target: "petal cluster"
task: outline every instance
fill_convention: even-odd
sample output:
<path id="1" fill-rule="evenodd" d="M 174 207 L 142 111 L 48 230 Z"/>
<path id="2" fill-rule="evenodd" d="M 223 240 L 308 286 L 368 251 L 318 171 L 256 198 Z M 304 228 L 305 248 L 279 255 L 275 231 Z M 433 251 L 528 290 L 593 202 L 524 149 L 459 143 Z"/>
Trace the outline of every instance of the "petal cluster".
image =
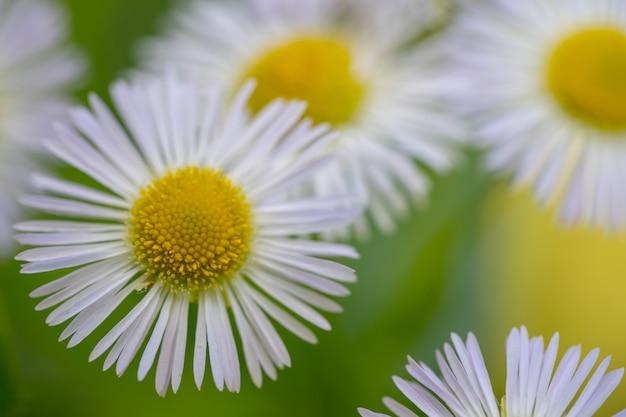
<path id="1" fill-rule="evenodd" d="M 436 42 L 424 42 L 417 48 L 411 44 L 421 33 L 435 23 L 443 13 L 432 1 L 376 1 L 282 0 L 260 1 L 247 0 L 239 2 L 218 3 L 195 1 L 177 11 L 164 37 L 146 42 L 141 49 L 144 66 L 157 70 L 171 66 L 196 74 L 210 82 L 219 81 L 235 89 L 256 63 L 272 56 L 272 52 L 303 38 L 331 39 L 341 43 L 350 57 L 352 76 L 358 83 L 360 93 L 350 118 L 336 125 L 342 133 L 335 145 L 338 155 L 337 160 L 304 184 L 300 192 L 323 196 L 351 192 L 357 194 L 359 204 L 365 208 L 364 215 L 349 229 L 338 229 L 328 234 L 329 238 L 369 237 L 373 226 L 380 231 L 391 233 L 396 229 L 398 220 L 408 215 L 412 206 L 426 198 L 430 188 L 429 176 L 415 161 L 422 163 L 437 172 L 448 172 L 458 161 L 456 150 L 464 134 L 464 127 L 446 108 L 444 97 L 450 87 L 443 70 L 442 56 Z M 324 63 L 307 61 L 294 67 L 321 68 Z M 332 106 L 343 98 L 337 96 L 321 104 L 324 108 Z M 300 54 L 298 59 L 311 59 L 310 54 Z"/>
<path id="2" fill-rule="evenodd" d="M 1 0 L 0 5 L 1 14 L 0 21 L 0 257 L 8 254 L 14 247 L 12 236 L 12 224 L 23 216 L 18 201 L 20 195 L 29 188 L 28 173 L 39 169 L 43 158 L 41 139 L 52 134 L 52 123 L 64 117 L 64 107 L 69 100 L 68 91 L 83 73 L 84 63 L 76 51 L 65 44 L 67 36 L 67 19 L 64 10 L 51 2 L 32 0 L 9 1 Z"/>
<path id="3" fill-rule="evenodd" d="M 415 381 L 394 377 L 394 382 L 403 394 L 420 410 L 428 416 L 443 416 L 528 417 L 566 416 L 573 417 L 590 417 L 598 410 L 616 388 L 623 376 L 623 368 L 607 372 L 611 357 L 607 357 L 598 364 L 599 350 L 595 348 L 581 360 L 581 346 L 575 346 L 568 349 L 558 362 L 558 334 L 554 335 L 546 349 L 542 337 L 530 337 L 525 327 L 513 329 L 507 339 L 506 347 L 507 359 L 507 372 L 505 394 L 501 403 L 496 400 L 482 354 L 475 336 L 470 333 L 465 343 L 457 334 L 452 334 L 452 345 L 445 344 L 443 354 L 437 350 L 437 362 L 441 376 L 437 374 L 423 362 L 416 362 L 410 358 L 406 369 Z M 415 416 L 418 415 L 391 398 L 384 398 L 384 404 L 398 416 Z M 358 409 L 363 417 L 386 416 L 364 409 Z M 626 415 L 626 409 L 617 415 Z"/>
<path id="4" fill-rule="evenodd" d="M 626 132 L 622 129 L 603 129 L 574 116 L 566 110 L 551 90 L 549 75 L 551 58 L 560 44 L 574 34 L 597 30 L 614 32 L 614 37 L 626 37 L 626 9 L 620 0 L 576 1 L 560 0 L 512 2 L 500 0 L 488 0 L 484 2 L 465 2 L 449 32 L 449 53 L 454 78 L 462 82 L 453 96 L 461 114 L 469 119 L 475 143 L 486 150 L 487 165 L 493 171 L 509 175 L 515 185 L 530 187 L 538 201 L 545 206 L 554 206 L 565 223 L 582 223 L 615 230 L 626 225 L 626 189 L 620 185 L 625 172 L 623 162 L 626 155 Z M 558 79 L 570 83 L 577 100 L 585 100 L 580 106 L 611 110 L 611 99 L 621 100 L 622 106 L 615 105 L 616 110 L 626 105 L 623 98 L 608 96 L 608 103 L 601 99 L 614 86 L 625 85 L 624 62 L 611 42 L 603 52 L 601 44 L 586 48 L 583 41 L 581 51 L 568 54 L 587 63 L 584 51 L 598 47 L 602 52 L 592 55 L 588 59 L 607 59 L 606 63 L 588 63 L 586 67 L 597 67 L 599 79 L 589 85 L 585 74 L 566 74 Z M 567 64 L 563 70 L 581 71 L 582 65 Z"/>

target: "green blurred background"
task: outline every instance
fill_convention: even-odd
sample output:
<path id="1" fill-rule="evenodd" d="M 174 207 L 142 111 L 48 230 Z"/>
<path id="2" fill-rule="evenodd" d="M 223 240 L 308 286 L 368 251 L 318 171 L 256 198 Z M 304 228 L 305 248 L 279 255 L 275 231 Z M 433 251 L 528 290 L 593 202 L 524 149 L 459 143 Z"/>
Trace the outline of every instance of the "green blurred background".
<path id="1" fill-rule="evenodd" d="M 262 389 L 257 389 L 244 374 L 241 394 L 216 391 L 209 376 L 200 392 L 193 383 L 189 356 L 180 391 L 160 399 L 154 389 L 154 370 L 143 383 L 136 380 L 137 362 L 119 379 L 112 370 L 102 373 L 102 359 L 88 363 L 89 352 L 111 323 L 72 350 L 57 342 L 62 326 L 49 328 L 44 322 L 47 312 L 34 312 L 35 301 L 26 294 L 57 275 L 19 276 L 17 262 L 1 263 L 0 296 L 0 416 L 168 416 L 177 415 L 246 416 L 356 416 L 358 405 L 382 412 L 381 396 L 388 395 L 402 399 L 391 380 L 393 374 L 405 376 L 406 354 L 434 365 L 434 351 L 448 341 L 450 332 L 478 334 L 498 395 L 503 395 L 504 340 L 511 327 L 526 323 L 531 333 L 548 336 L 559 329 L 564 344 L 583 343 L 584 351 L 600 345 L 604 354 L 614 354 L 614 367 L 626 365 L 626 308 L 623 299 L 626 275 L 626 239 L 580 228 L 564 229 L 554 223 L 554 214 L 538 209 L 524 191 L 508 191 L 482 172 L 479 156 L 468 152 L 465 163 L 445 177 L 432 176 L 433 190 L 429 204 L 413 212 L 394 236 L 376 236 L 371 242 L 358 246 L 362 259 L 351 263 L 358 271 L 359 282 L 351 286 L 352 295 L 341 302 L 345 313 L 331 317 L 333 332 L 318 331 L 319 345 L 310 345 L 285 332 L 281 332 L 292 357 L 292 368 L 279 372 L 278 381 L 265 380 Z M 76 97 L 82 103 L 90 90 L 106 97 L 108 84 L 134 65 L 135 41 L 158 32 L 159 23 L 176 0 L 64 0 L 72 14 L 73 42 L 82 47 L 91 63 L 91 72 Z M 626 406 L 626 389 L 622 388 L 602 410 L 607 416 Z"/>

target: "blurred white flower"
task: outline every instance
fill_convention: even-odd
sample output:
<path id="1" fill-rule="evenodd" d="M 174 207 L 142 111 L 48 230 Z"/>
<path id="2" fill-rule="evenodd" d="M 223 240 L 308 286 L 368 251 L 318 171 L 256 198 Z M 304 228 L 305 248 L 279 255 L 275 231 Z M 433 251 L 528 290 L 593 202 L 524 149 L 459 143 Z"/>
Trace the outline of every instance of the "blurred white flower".
<path id="1" fill-rule="evenodd" d="M 591 417 L 602 405 L 618 385 L 623 375 L 623 368 L 606 373 L 610 360 L 610 356 L 601 361 L 592 373 L 599 356 L 599 349 L 594 349 L 581 361 L 581 346 L 575 346 L 568 349 L 557 364 L 558 334 L 554 335 L 545 351 L 543 337 L 529 338 L 526 327 L 512 329 L 507 340 L 507 372 L 505 396 L 498 406 L 480 348 L 474 335 L 470 333 L 465 344 L 457 334 L 452 334 L 453 346 L 444 344 L 444 355 L 437 351 L 437 363 L 443 377 L 439 376 L 425 364 L 416 362 L 410 358 L 406 369 L 417 382 L 407 381 L 398 377 L 393 378 L 396 385 L 409 400 L 428 416 L 449 417 L 483 416 L 488 417 L 541 417 L 550 416 Z M 399 417 L 417 417 L 415 413 L 391 398 L 384 398 L 385 405 Z M 359 408 L 360 414 L 364 417 L 387 416 Z M 626 416 L 626 409 L 616 415 L 620 417 Z"/>
<path id="2" fill-rule="evenodd" d="M 455 164 L 455 144 L 463 135 L 463 130 L 442 104 L 443 92 L 450 87 L 442 73 L 439 50 L 430 41 L 415 47 L 411 43 L 421 32 L 443 17 L 441 1 L 425 0 L 244 0 L 220 3 L 196 1 L 176 13 L 165 36 L 145 43 L 141 51 L 146 65 L 155 70 L 170 66 L 183 68 L 210 81 L 219 80 L 234 91 L 248 78 L 255 78 L 259 85 L 250 102 L 250 110 L 255 112 L 275 97 L 297 98 L 308 102 L 307 116 L 317 122 L 329 122 L 343 133 L 335 148 L 341 155 L 335 164 L 320 172 L 303 191 L 315 195 L 357 192 L 375 226 L 384 232 L 394 232 L 398 218 L 408 214 L 411 203 L 423 200 L 429 189 L 429 179 L 415 160 L 438 172 L 445 172 Z M 347 238 L 351 233 L 366 239 L 372 231 L 365 212 L 351 230 L 339 230 L 332 233 L 334 238 Z"/>
<path id="3" fill-rule="evenodd" d="M 323 150 L 337 135 L 323 126 L 312 127 L 299 121 L 306 106 L 300 102 L 273 101 L 248 121 L 245 108 L 254 86 L 248 82 L 237 94 L 229 111 L 222 111 L 219 92 L 200 89 L 196 83 L 182 81 L 172 74 L 164 78 L 114 84 L 110 93 L 123 124 L 119 123 L 99 98 L 90 96 L 91 111 L 82 108 L 69 113 L 74 127 L 58 127 L 58 140 L 46 142 L 48 148 L 59 158 L 91 177 L 109 192 L 50 177 L 37 177 L 36 184 L 46 195 L 24 196 L 23 203 L 60 219 L 28 221 L 17 224 L 19 243 L 39 247 L 21 252 L 16 258 L 26 262 L 21 271 L 29 274 L 78 267 L 70 273 L 35 290 L 30 296 L 45 298 L 36 309 L 57 306 L 46 319 L 51 326 L 73 319 L 62 333 L 61 340 L 71 337 L 68 346 L 77 345 L 126 300 L 135 306 L 101 339 L 90 356 L 90 361 L 109 351 L 104 363 L 105 370 L 117 362 L 116 371 L 121 376 L 151 332 L 139 364 L 138 379 L 146 377 L 160 350 L 156 371 L 156 390 L 164 396 L 170 383 L 175 392 L 179 387 L 184 365 L 190 304 L 197 304 L 197 324 L 193 349 L 195 382 L 199 388 L 203 381 L 208 346 L 212 375 L 218 389 L 240 390 L 240 363 L 235 340 L 238 333 L 249 374 L 256 385 L 261 386 L 263 372 L 275 380 L 277 369 L 290 365 L 290 354 L 274 327 L 273 320 L 308 342 L 316 343 L 316 335 L 292 315 L 328 331 L 331 325 L 317 310 L 340 312 L 342 307 L 326 296 L 345 296 L 349 292 L 341 283 L 355 281 L 354 270 L 323 257 L 357 257 L 352 247 L 290 237 L 344 227 L 359 213 L 345 208 L 346 198 L 277 199 L 285 190 L 315 173 L 333 158 Z"/>
<path id="4" fill-rule="evenodd" d="M 25 0 L 0 0 L 0 258 L 8 255 L 15 246 L 12 224 L 22 216 L 23 208 L 19 207 L 18 198 L 28 187 L 29 174 L 39 168 L 42 139 L 52 132 L 52 122 L 62 117 L 69 87 L 76 82 L 83 70 L 83 62 L 72 48 L 64 45 L 69 27 L 64 11 L 51 1 Z"/>
<path id="5" fill-rule="evenodd" d="M 462 110 L 471 120 L 478 143 L 486 148 L 489 167 L 495 171 L 511 173 L 514 184 L 531 186 L 537 199 L 544 205 L 557 205 L 564 221 L 599 225 L 611 230 L 626 225 L 626 187 L 621 183 L 626 174 L 626 40 L 626 2 L 619 0 L 531 0 L 525 1 L 488 0 L 481 2 L 467 2 L 459 14 L 451 36 L 452 56 L 457 76 L 466 80 L 465 87 L 455 96 Z"/>

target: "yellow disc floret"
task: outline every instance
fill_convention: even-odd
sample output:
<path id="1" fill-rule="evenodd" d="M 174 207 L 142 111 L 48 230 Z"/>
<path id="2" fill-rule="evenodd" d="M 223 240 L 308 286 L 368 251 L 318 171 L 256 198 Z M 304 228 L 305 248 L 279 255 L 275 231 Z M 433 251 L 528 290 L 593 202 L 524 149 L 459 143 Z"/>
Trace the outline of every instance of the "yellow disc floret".
<path id="1" fill-rule="evenodd" d="M 248 252 L 251 233 L 250 216 L 250 207 L 243 192 L 219 171 L 207 168 L 189 167 L 172 171 L 143 188 L 130 213 L 129 234 L 135 257 L 144 268 L 153 282 L 163 282 L 180 291 L 194 291 L 220 285 L 242 267 Z"/>
<path id="2" fill-rule="evenodd" d="M 356 80 L 353 73 L 350 52 L 341 42 L 328 38 L 300 38 L 271 50 L 255 63 L 243 79 L 256 78 L 258 85 L 249 102 L 250 110 L 257 112 L 275 98 L 299 99 L 308 102 L 306 115 L 318 123 L 327 122 L 336 125 L 349 121 L 353 116 L 361 100 L 363 91 L 361 83 Z"/>
<path id="3" fill-rule="evenodd" d="M 562 40 L 553 51 L 548 64 L 548 83 L 550 91 L 565 111 L 576 118 L 603 130 L 626 130 L 626 35 L 621 31 L 610 28 L 590 28 L 575 33 Z"/>

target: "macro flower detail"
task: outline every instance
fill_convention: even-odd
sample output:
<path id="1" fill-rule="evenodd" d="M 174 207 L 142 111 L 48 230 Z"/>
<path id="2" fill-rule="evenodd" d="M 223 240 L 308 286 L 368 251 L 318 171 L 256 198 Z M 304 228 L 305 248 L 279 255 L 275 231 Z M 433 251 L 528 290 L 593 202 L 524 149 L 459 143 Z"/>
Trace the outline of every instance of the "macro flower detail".
<path id="1" fill-rule="evenodd" d="M 559 333 L 554 335 L 545 349 L 542 337 L 529 338 L 526 328 L 513 329 L 508 336 L 506 345 L 507 361 L 506 388 L 504 398 L 500 401 L 496 400 L 482 354 L 475 336 L 470 333 L 465 343 L 457 334 L 452 334 L 452 345 L 444 344 L 444 355 L 437 351 L 437 360 L 442 376 L 440 377 L 424 363 L 410 359 L 406 369 L 416 382 L 394 377 L 394 383 L 410 401 L 428 416 L 482 416 L 497 417 L 501 416 L 530 417 L 553 416 L 590 417 L 600 408 L 622 379 L 623 368 L 607 372 L 611 357 L 604 358 L 598 365 L 599 349 L 594 349 L 581 360 L 581 346 L 575 346 L 568 349 L 559 362 L 557 358 Z M 391 398 L 384 398 L 385 405 L 398 416 L 412 417 L 418 415 Z M 385 417 L 386 415 L 359 408 L 362 417 Z M 621 417 L 626 416 L 626 409 L 615 415 Z"/>
<path id="2" fill-rule="evenodd" d="M 60 118 L 69 99 L 69 89 L 78 79 L 83 71 L 83 61 L 74 49 L 64 44 L 67 34 L 65 10 L 49 1 L 27 0 L 0 0 L 0 39 L 0 258 L 8 255 L 15 247 L 12 224 L 23 216 L 18 200 L 21 193 L 29 188 L 27 180 L 30 173 L 42 168 L 41 138 L 52 133 L 52 123 Z"/>
<path id="3" fill-rule="evenodd" d="M 354 270 L 327 258 L 358 256 L 350 246 L 296 237 L 323 232 L 349 224 L 359 213 L 350 207 L 349 196 L 286 199 L 287 191 L 330 162 L 334 156 L 326 151 L 337 135 L 325 125 L 312 126 L 301 118 L 306 104 L 274 100 L 250 118 L 245 106 L 255 87 L 249 82 L 238 92 L 229 111 L 221 111 L 221 95 L 217 88 L 204 89 L 193 81 L 170 73 L 162 78 L 142 77 L 132 83 L 118 82 L 111 87 L 111 96 L 122 124 L 96 95 L 90 96 L 91 108 L 71 111 L 72 126 L 58 126 L 58 138 L 46 144 L 57 157 L 97 181 L 108 192 L 58 178 L 39 176 L 34 181 L 43 194 L 24 196 L 23 203 L 50 215 L 54 218 L 17 223 L 19 243 L 36 247 L 20 253 L 15 259 L 25 261 L 21 272 L 29 274 L 73 268 L 62 277 L 31 292 L 32 297 L 45 297 L 36 309 L 55 307 L 46 320 L 52 326 L 71 320 L 62 333 L 61 340 L 69 338 L 69 348 L 81 342 L 119 308 L 127 313 L 97 344 L 88 359 L 93 360 L 105 354 L 104 369 L 116 365 L 117 374 L 122 375 L 143 346 L 137 378 L 144 379 L 156 362 L 156 391 L 161 395 L 179 388 L 185 361 L 189 314 L 198 314 L 193 349 L 193 373 L 198 389 L 203 384 L 208 353 L 212 377 L 218 389 L 240 390 L 239 340 L 249 375 L 259 387 L 265 374 L 275 380 L 278 369 L 291 365 L 289 353 L 273 323 L 278 323 L 307 342 L 316 343 L 316 336 L 301 320 L 328 331 L 331 325 L 318 310 L 338 313 L 342 308 L 328 296 L 346 296 L 349 292 L 343 284 L 355 280 Z"/>
<path id="4" fill-rule="evenodd" d="M 252 97 L 249 104 L 252 111 L 256 112 L 277 97 L 300 99 L 307 101 L 308 105 L 306 114 L 316 122 L 329 122 L 334 125 L 340 125 L 350 120 L 357 110 L 363 94 L 363 87 L 352 73 L 350 52 L 345 46 L 331 38 L 327 39 L 314 37 L 308 38 L 304 37 L 292 41 L 269 52 L 255 64 L 243 78 L 248 79 L 252 78 L 259 81 L 259 85 Z"/>
<path id="5" fill-rule="evenodd" d="M 626 150 L 626 4 L 618 0 L 607 0 L 574 2 L 566 0 L 528 1 L 511 6 L 507 1 L 489 0 L 463 7 L 450 36 L 451 56 L 456 76 L 466 80 L 466 85 L 455 94 L 460 110 L 469 117 L 478 143 L 487 149 L 488 164 L 494 171 L 512 174 L 514 184 L 531 186 L 539 203 L 549 206 L 556 206 L 564 223 L 578 222 L 614 230 L 626 225 L 626 190 L 620 186 Z"/>
<path id="6" fill-rule="evenodd" d="M 142 195 L 134 204 L 131 210 L 129 237 L 135 249 L 135 256 L 146 272 L 181 289 L 219 286 L 221 279 L 231 276 L 243 265 L 248 250 L 251 230 L 249 206 L 241 189 L 235 186 L 217 171 L 206 168 L 191 167 L 168 173 L 142 190 Z"/>
<path id="7" fill-rule="evenodd" d="M 434 42 L 423 42 L 416 47 L 413 42 L 419 33 L 442 16 L 441 6 L 430 0 L 416 1 L 394 0 L 381 5 L 377 1 L 296 0 L 244 1 L 223 3 L 195 1 L 176 11 L 166 34 L 161 38 L 145 42 L 141 51 L 146 68 L 157 70 L 172 66 L 200 77 L 209 82 L 220 81 L 233 91 L 251 77 L 259 83 L 247 106 L 253 114 L 277 97 L 302 100 L 309 103 L 305 115 L 316 123 L 327 122 L 341 131 L 341 137 L 333 146 L 339 156 L 335 162 L 302 186 L 300 193 L 324 196 L 340 193 L 355 192 L 365 212 L 350 229 L 335 229 L 327 238 L 346 238 L 352 235 L 365 239 L 370 235 L 372 223 L 378 230 L 389 233 L 395 230 L 398 219 L 408 214 L 411 204 L 424 200 L 431 183 L 416 160 L 437 172 L 446 172 L 456 163 L 456 148 L 464 132 L 457 120 L 445 110 L 444 98 L 449 87 L 442 70 L 442 58 Z M 395 21 L 392 29 L 388 21 Z"/>

